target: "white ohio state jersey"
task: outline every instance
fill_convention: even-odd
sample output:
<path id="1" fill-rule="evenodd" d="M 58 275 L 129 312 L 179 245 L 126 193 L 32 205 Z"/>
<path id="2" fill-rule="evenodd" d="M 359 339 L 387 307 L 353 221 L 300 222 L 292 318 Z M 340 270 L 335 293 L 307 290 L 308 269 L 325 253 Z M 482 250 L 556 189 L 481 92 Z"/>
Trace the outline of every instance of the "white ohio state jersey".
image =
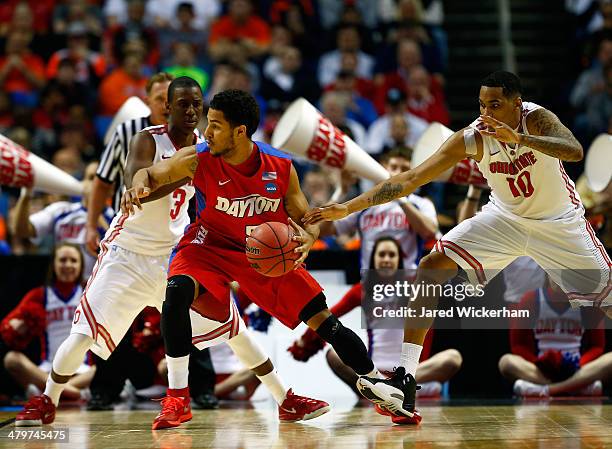
<path id="1" fill-rule="evenodd" d="M 491 187 L 490 202 L 512 218 L 520 217 L 528 219 L 545 220 L 568 219 L 584 213 L 584 209 L 574 184 L 566 173 L 560 160 L 525 146 L 513 146 L 500 142 L 490 136 L 482 136 L 483 144 L 483 158 L 477 165 Z M 518 131 L 525 134 L 529 134 L 526 122 L 528 114 L 542 107 L 534 103 L 523 102 L 521 118 Z M 486 126 L 480 118 L 468 125 L 477 130 L 483 130 Z"/>
<path id="2" fill-rule="evenodd" d="M 139 254 L 155 256 L 169 254 L 174 246 L 178 243 L 190 221 L 188 214 L 189 201 L 194 195 L 195 189 L 191 182 L 162 198 L 143 204 L 141 210 L 135 207 L 135 214 L 127 216 L 120 213 L 113 219 L 105 238 L 122 248 Z M 156 153 L 152 163 L 156 163 L 173 156 L 180 148 L 176 147 L 169 137 L 167 125 L 147 127 L 142 132 L 149 132 L 156 142 Z M 197 143 L 202 142 L 196 130 L 194 137 Z"/>

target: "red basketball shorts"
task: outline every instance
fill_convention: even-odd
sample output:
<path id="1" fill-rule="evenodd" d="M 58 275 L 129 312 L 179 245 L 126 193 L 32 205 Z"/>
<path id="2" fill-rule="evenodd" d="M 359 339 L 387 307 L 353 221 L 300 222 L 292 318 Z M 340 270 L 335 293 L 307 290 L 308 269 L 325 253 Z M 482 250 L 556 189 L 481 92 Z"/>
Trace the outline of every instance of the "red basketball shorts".
<path id="1" fill-rule="evenodd" d="M 219 300 L 219 304 L 226 302 L 225 298 L 229 298 L 229 283 L 236 280 L 240 285 L 241 290 L 257 305 L 288 327 L 294 329 L 300 323 L 299 314 L 305 306 L 323 290 L 316 280 L 303 268 L 299 268 L 279 277 L 269 277 L 261 275 L 250 267 L 243 251 L 232 249 L 207 246 L 200 244 L 187 244 L 176 251 L 171 260 L 168 277 L 179 275 L 189 275 L 195 279 Z"/>

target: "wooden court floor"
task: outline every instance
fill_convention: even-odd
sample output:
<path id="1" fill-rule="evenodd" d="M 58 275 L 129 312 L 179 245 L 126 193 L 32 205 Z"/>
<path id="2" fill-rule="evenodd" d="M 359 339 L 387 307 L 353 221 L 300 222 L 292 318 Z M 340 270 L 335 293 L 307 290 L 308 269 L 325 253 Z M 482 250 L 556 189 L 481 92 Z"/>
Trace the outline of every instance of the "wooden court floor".
<path id="1" fill-rule="evenodd" d="M 417 427 L 393 426 L 386 417 L 377 415 L 370 406 L 336 406 L 326 415 L 305 423 L 279 424 L 271 405 L 257 408 L 223 408 L 212 411 L 195 411 L 192 421 L 175 430 L 151 431 L 150 424 L 157 410 L 118 410 L 111 412 L 89 412 L 78 409 L 61 409 L 54 426 L 45 426 L 44 430 L 69 429 L 69 442 L 55 443 L 32 440 L 25 442 L 8 438 L 9 432 L 16 429 L 10 424 L 0 428 L 0 448 L 112 449 L 117 448 L 141 449 L 148 448 L 208 448 L 229 449 L 274 448 L 305 449 L 316 448 L 403 449 L 408 448 L 423 449 L 446 448 L 505 449 L 612 448 L 612 406 L 599 403 L 535 403 L 515 405 L 484 405 L 454 406 L 431 404 L 422 406 L 423 423 Z M 12 418 L 16 412 L 0 412 L 0 422 Z"/>

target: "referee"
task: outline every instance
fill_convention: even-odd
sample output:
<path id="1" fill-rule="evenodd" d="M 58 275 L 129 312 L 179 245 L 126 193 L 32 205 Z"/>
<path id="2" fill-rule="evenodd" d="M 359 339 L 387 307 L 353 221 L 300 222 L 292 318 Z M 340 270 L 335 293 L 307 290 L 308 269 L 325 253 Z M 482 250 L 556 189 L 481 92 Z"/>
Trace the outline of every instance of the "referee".
<path id="1" fill-rule="evenodd" d="M 123 178 L 125 164 L 131 138 L 144 128 L 167 123 L 168 114 L 167 103 L 167 88 L 175 76 L 161 72 L 151 76 L 146 86 L 147 97 L 145 101 L 151 109 L 151 116 L 128 120 L 118 125 L 111 139 L 103 152 L 90 195 L 87 215 L 86 238 L 86 247 L 91 254 L 97 255 L 99 244 L 99 234 L 97 230 L 97 222 L 109 196 L 113 190 L 113 209 L 117 212 L 120 208 L 120 201 L 124 183 Z M 144 368 L 153 362 L 137 351 L 132 344 L 132 332 L 128 331 L 111 356 L 106 361 L 94 355 L 97 369 L 90 386 L 91 396 L 88 406 L 88 410 L 109 410 L 118 398 L 124 386 L 126 379 L 130 379 L 133 386 L 138 389 L 151 385 L 156 367 L 152 370 Z M 215 375 L 208 348 L 200 352 L 192 346 L 189 370 L 189 381 L 192 393 L 192 405 L 196 408 L 217 408 L 218 402 L 214 395 Z"/>

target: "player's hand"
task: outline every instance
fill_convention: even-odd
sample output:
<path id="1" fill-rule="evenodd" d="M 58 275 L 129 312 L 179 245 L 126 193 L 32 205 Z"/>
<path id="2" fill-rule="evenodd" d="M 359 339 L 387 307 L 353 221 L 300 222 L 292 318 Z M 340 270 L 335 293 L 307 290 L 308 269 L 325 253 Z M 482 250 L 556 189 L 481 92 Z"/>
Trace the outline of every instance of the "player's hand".
<path id="1" fill-rule="evenodd" d="M 480 117 L 483 122 L 488 127 L 483 130 L 479 130 L 481 135 L 489 136 L 501 142 L 513 144 L 520 142 L 520 134 L 505 123 L 501 122 L 490 116 L 481 115 Z"/>
<path id="2" fill-rule="evenodd" d="M 142 211 L 142 205 L 139 199 L 149 196 L 150 192 L 150 188 L 145 186 L 142 184 L 138 184 L 127 190 L 123 193 L 121 200 L 121 209 L 124 214 L 135 214 L 134 205 Z"/>
<path id="3" fill-rule="evenodd" d="M 306 213 L 302 221 L 305 225 L 316 224 L 325 221 L 334 221 L 346 217 L 348 214 L 348 207 L 344 203 L 340 204 L 332 204 L 328 206 L 314 208 L 306 212 Z"/>
<path id="4" fill-rule="evenodd" d="M 295 234 L 292 240 L 301 243 L 301 245 L 295 248 L 294 252 L 303 254 L 294 262 L 293 270 L 299 268 L 306 258 L 311 248 L 315 242 L 315 240 L 313 236 L 303 228 L 296 223 L 290 218 L 287 220 L 294 230 Z"/>
<path id="5" fill-rule="evenodd" d="M 100 238 L 99 236 L 98 229 L 95 227 L 86 226 L 86 250 L 93 256 L 96 258 L 100 242 Z"/>
<path id="6" fill-rule="evenodd" d="M 14 319 L 9 320 L 9 325 L 13 330 L 19 334 L 25 334 L 28 328 L 24 320 L 16 318 L 12 318 Z"/>

